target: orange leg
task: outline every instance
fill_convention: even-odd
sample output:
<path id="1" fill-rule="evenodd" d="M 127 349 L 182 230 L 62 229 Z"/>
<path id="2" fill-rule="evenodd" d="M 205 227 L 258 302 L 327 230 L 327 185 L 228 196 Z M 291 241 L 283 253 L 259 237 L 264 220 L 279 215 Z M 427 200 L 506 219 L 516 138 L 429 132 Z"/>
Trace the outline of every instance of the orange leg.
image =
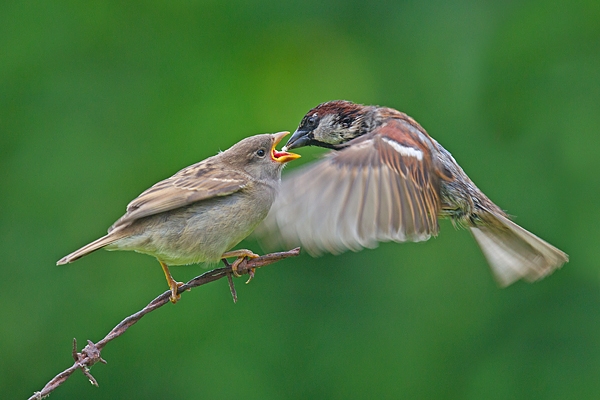
<path id="1" fill-rule="evenodd" d="M 258 258 L 260 256 L 247 249 L 236 250 L 227 252 L 223 254 L 221 258 L 223 259 L 231 257 L 237 257 L 237 258 L 232 265 L 232 270 L 233 274 L 237 277 L 242 276 L 237 272 L 237 268 L 242 261 L 243 261 L 246 256 L 250 259 L 254 258 Z"/>
<path id="2" fill-rule="evenodd" d="M 166 264 L 160 260 L 158 260 L 161 265 L 172 294 L 171 293 L 170 301 L 174 304 L 179 300 L 181 296 L 177 293 L 178 288 L 184 284 L 182 282 L 178 282 L 174 280 Z"/>

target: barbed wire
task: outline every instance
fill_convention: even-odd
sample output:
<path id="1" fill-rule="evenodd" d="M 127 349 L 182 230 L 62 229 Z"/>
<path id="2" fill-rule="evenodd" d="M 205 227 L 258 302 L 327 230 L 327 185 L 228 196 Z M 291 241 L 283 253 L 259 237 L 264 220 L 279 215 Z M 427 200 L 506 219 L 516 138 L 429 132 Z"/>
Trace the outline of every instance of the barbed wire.
<path id="1" fill-rule="evenodd" d="M 90 374 L 90 367 L 99 362 L 107 363 L 101 356 L 102 349 L 111 341 L 122 335 L 145 315 L 170 302 L 171 291 L 167 290 L 153 300 L 141 310 L 127 317 L 116 326 L 102 339 L 96 343 L 89 340 L 81 352 L 77 352 L 77 340 L 73 340 L 72 356 L 74 360 L 74 364 L 57 375 L 45 385 L 42 390 L 34 393 L 28 400 L 40 400 L 46 397 L 63 383 L 77 370 L 81 370 L 93 385 L 98 386 L 98 381 Z M 225 267 L 214 269 L 192 279 L 178 288 L 178 294 L 182 293 L 196 287 L 227 277 L 234 303 L 238 301 L 232 277 L 232 266 L 224 259 Z M 254 277 L 254 269 L 259 268 L 290 257 L 294 257 L 300 255 L 300 247 L 284 252 L 272 253 L 251 259 L 245 258 L 237 267 L 237 273 L 241 275 L 248 274 L 250 277 L 246 284 Z"/>

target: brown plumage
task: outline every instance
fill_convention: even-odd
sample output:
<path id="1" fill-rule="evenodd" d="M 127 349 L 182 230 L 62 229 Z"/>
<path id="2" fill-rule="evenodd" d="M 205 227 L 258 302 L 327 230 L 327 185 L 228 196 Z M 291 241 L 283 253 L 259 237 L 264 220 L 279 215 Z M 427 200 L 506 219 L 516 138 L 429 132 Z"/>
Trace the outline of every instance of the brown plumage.
<path id="1" fill-rule="evenodd" d="M 109 250 L 130 250 L 151 255 L 159 260 L 172 292 L 171 300 L 176 303 L 178 284 L 171 276 L 167 265 L 179 265 L 203 262 L 216 262 L 223 258 L 238 257 L 233 269 L 245 256 L 256 257 L 250 250 L 228 251 L 251 233 L 266 215 L 279 189 L 281 172 L 285 163 L 300 156 L 292 153 L 276 151 L 275 146 L 288 132 L 282 133 L 257 135 L 244 139 L 224 152 L 181 170 L 171 177 L 159 182 L 142 193 L 127 206 L 127 212 L 110 227 L 107 235 L 62 258 L 56 263 L 60 265 L 72 262 L 98 249 L 105 247 Z"/>
<path id="2" fill-rule="evenodd" d="M 283 150 L 312 145 L 334 149 L 321 160 L 285 175 L 280 194 L 257 234 L 269 245 L 301 245 L 309 252 L 316 255 L 326 252 L 339 253 L 349 249 L 356 251 L 366 247 L 371 248 L 384 241 L 423 241 L 438 233 L 438 218 L 449 218 L 457 225 L 469 228 L 485 255 L 499 284 L 505 286 L 521 278 L 533 281 L 545 276 L 569 260 L 566 254 L 512 222 L 503 211 L 486 197 L 467 176 L 451 155 L 412 118 L 392 108 L 361 105 L 345 101 L 334 101 L 320 104 L 306 114 Z"/>

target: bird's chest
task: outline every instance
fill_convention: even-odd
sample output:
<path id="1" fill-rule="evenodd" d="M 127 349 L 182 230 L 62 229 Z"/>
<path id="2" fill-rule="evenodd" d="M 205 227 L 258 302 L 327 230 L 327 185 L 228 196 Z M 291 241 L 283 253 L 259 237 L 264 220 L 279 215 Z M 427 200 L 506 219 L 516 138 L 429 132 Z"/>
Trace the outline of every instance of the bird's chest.
<path id="1" fill-rule="evenodd" d="M 250 234 L 254 229 L 266 216 L 273 201 L 274 196 L 267 190 L 252 193 L 241 191 L 228 196 L 214 198 L 207 201 L 196 203 L 170 214 L 167 222 L 171 229 L 164 235 L 152 237 L 155 246 L 157 255 L 171 265 L 194 263 L 206 261 L 211 262 L 217 262 L 223 253 L 229 250 Z"/>

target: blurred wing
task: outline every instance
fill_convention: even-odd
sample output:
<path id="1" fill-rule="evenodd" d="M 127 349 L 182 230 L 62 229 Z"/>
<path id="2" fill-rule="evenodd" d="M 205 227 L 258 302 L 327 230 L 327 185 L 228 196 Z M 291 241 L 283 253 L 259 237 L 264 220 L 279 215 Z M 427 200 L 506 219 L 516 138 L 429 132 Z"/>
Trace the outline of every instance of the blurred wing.
<path id="1" fill-rule="evenodd" d="M 145 191 L 128 204 L 126 214 L 122 217 L 111 227 L 109 231 L 138 219 L 189 205 L 196 202 L 219 196 L 227 196 L 244 188 L 248 180 L 242 172 L 215 167 L 209 160 L 206 160 L 188 167 L 180 171 L 171 177 L 157 183 Z"/>
<path id="2" fill-rule="evenodd" d="M 267 218 L 257 231 L 257 235 L 269 247 L 286 247 L 300 245 L 311 254 L 316 255 L 326 252 L 335 254 L 348 250 L 376 247 L 378 242 L 393 241 L 397 242 L 426 240 L 438 232 L 437 217 L 440 208 L 439 179 L 430 169 L 431 162 L 428 153 L 394 139 L 393 135 L 367 135 L 364 139 L 336 152 L 331 152 L 323 159 L 284 177 L 280 192 Z"/>

